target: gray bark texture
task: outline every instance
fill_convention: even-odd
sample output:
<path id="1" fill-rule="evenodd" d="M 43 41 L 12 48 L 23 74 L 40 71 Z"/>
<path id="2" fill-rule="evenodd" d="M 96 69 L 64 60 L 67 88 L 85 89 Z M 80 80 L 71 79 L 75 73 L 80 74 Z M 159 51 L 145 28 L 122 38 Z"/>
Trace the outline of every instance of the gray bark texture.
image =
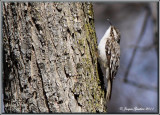
<path id="1" fill-rule="evenodd" d="M 92 3 L 64 2 L 33 2 L 29 3 L 19 2 L 3 2 L 2 6 L 3 8 L 3 81 L 4 109 L 5 113 L 41 113 L 64 112 L 105 112 L 106 110 L 104 98 L 104 91 L 101 85 L 101 81 L 98 74 L 97 57 L 97 42 L 94 25 Z"/>

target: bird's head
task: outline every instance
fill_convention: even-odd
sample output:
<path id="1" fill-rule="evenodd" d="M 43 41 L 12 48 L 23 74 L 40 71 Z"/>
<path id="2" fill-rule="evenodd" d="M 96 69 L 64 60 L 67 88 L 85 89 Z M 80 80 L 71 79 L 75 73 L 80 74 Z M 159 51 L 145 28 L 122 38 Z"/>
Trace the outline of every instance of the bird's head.
<path id="1" fill-rule="evenodd" d="M 116 27 L 112 25 L 111 21 L 108 19 L 106 20 L 109 22 L 110 26 L 110 36 L 114 39 L 119 43 L 120 43 L 120 32 Z"/>

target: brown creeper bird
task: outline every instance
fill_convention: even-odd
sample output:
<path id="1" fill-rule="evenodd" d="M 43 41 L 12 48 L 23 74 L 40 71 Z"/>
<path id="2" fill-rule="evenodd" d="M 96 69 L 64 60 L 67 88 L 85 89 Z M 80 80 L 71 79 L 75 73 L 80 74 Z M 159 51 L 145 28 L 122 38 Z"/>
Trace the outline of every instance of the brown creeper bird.
<path id="1" fill-rule="evenodd" d="M 101 69 L 103 73 L 104 86 L 107 92 L 106 93 L 106 99 L 107 101 L 111 99 L 112 87 L 113 80 L 115 77 L 119 67 L 120 63 L 120 33 L 118 29 L 113 26 L 109 20 L 110 26 L 107 30 L 102 38 L 99 43 L 98 48 L 99 57 L 98 58 L 100 65 Z"/>

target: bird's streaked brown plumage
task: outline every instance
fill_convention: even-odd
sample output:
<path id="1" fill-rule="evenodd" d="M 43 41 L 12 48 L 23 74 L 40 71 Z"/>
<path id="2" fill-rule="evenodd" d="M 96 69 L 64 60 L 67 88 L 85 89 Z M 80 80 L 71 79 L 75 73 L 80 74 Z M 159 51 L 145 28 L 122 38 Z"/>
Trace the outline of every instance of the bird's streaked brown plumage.
<path id="1" fill-rule="evenodd" d="M 111 25 L 102 38 L 98 46 L 99 54 L 99 60 L 104 76 L 105 87 L 107 91 L 106 96 L 107 101 L 111 99 L 112 87 L 113 80 L 115 77 L 117 73 L 120 63 L 120 35 L 119 30 L 115 28 L 115 27 Z"/>

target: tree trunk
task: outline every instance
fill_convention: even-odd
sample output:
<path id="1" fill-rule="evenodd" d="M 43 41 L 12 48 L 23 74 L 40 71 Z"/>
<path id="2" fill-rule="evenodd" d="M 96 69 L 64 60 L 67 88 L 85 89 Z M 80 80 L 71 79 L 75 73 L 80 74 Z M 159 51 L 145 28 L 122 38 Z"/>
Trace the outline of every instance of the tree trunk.
<path id="1" fill-rule="evenodd" d="M 102 112 L 106 111 L 104 100 L 104 93 L 98 73 L 97 58 L 97 42 L 94 25 L 92 4 L 88 3 L 67 2 L 61 3 L 63 2 L 33 2 L 29 3 L 7 2 L 3 2 L 3 77 L 4 109 L 5 113 L 26 113 L 33 112 L 31 113 L 65 112 Z"/>

